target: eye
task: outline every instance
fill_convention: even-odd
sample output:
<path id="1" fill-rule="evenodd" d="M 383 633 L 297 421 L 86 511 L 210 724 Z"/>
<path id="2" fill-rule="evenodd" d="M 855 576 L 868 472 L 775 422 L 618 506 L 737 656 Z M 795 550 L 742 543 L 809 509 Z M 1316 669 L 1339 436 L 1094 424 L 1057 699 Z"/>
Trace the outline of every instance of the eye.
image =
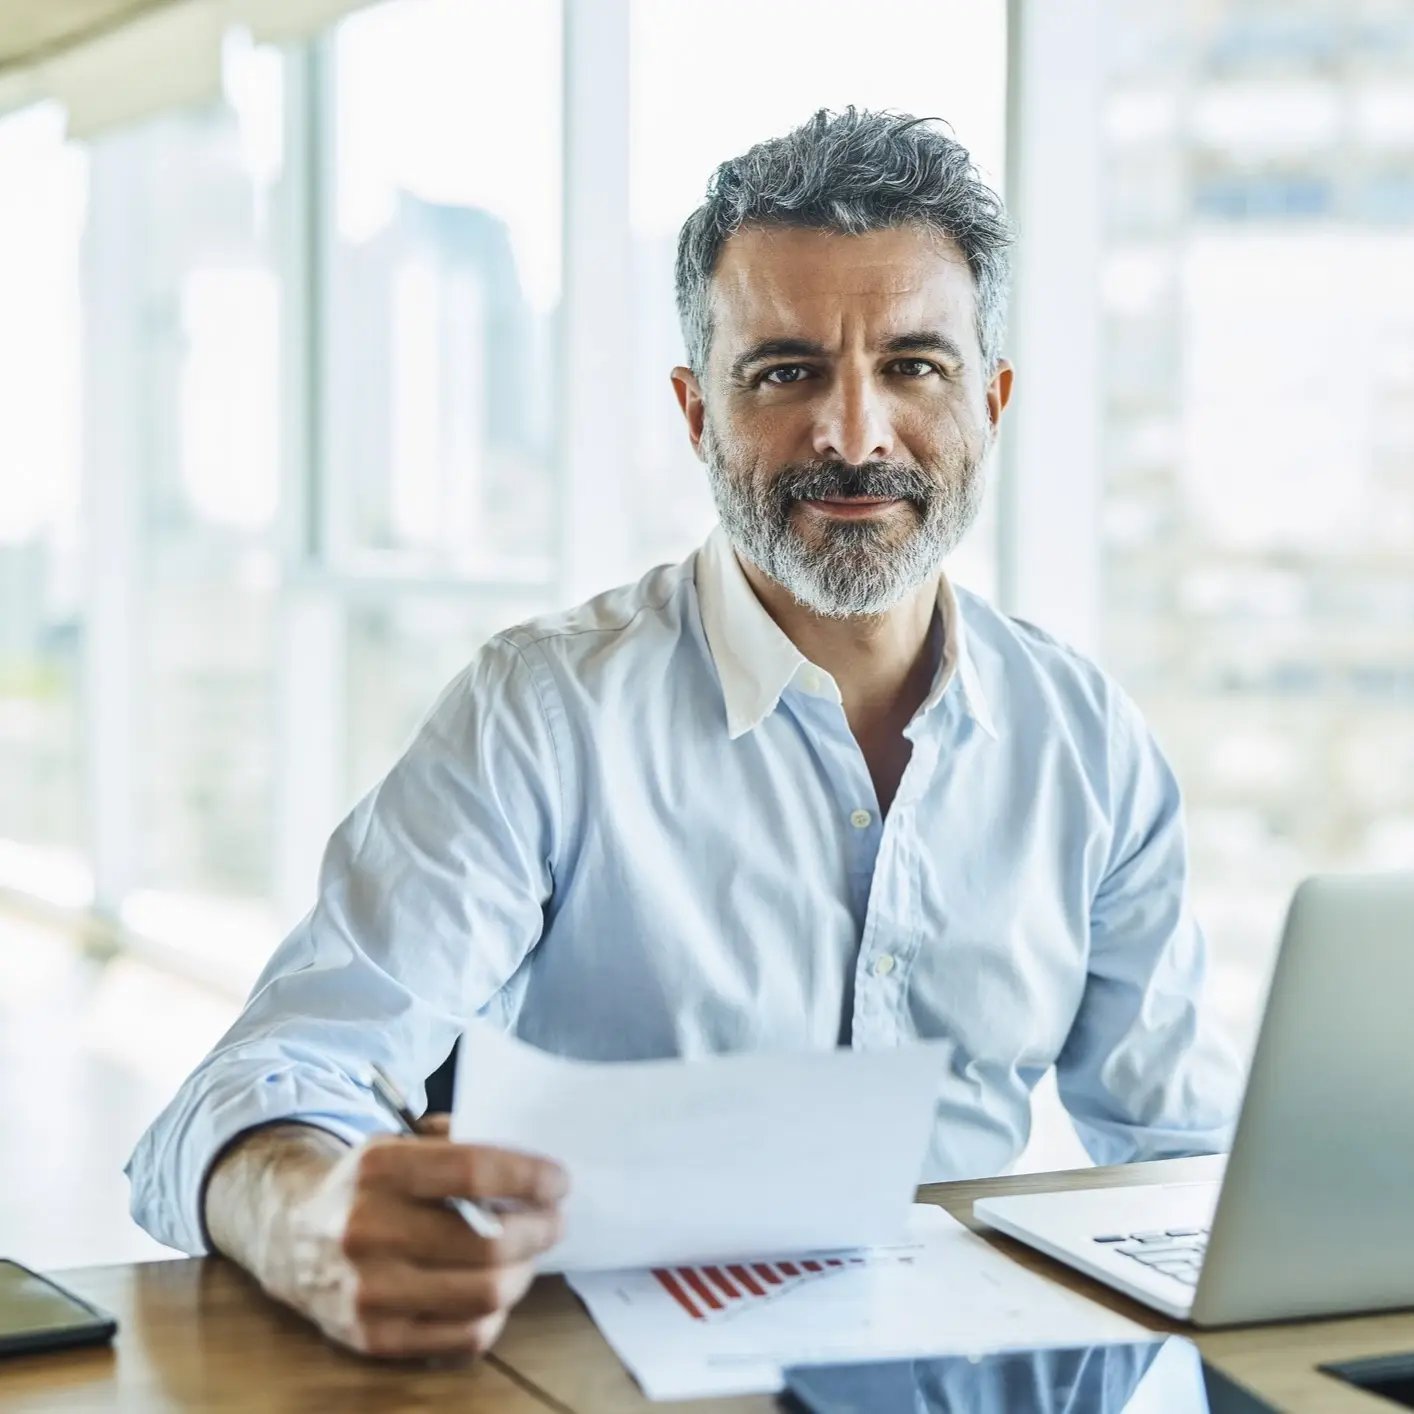
<path id="1" fill-rule="evenodd" d="M 937 366 L 927 360 L 919 358 L 905 358 L 896 361 L 892 366 L 894 370 L 907 378 L 920 378 L 939 371 Z"/>
<path id="2" fill-rule="evenodd" d="M 808 366 L 799 364 L 779 365 L 765 371 L 758 380 L 759 383 L 773 386 L 783 386 L 801 381 L 813 371 Z"/>

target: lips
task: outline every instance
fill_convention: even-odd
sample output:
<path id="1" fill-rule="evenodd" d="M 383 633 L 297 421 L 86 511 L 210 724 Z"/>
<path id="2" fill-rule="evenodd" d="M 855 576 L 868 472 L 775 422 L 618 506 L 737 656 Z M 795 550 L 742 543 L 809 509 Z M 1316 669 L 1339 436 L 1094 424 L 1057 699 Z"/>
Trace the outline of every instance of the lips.
<path id="1" fill-rule="evenodd" d="M 881 519 L 878 513 L 889 510 L 903 503 L 900 498 L 886 497 L 854 497 L 837 495 L 804 499 L 803 504 L 816 516 L 836 521 Z"/>

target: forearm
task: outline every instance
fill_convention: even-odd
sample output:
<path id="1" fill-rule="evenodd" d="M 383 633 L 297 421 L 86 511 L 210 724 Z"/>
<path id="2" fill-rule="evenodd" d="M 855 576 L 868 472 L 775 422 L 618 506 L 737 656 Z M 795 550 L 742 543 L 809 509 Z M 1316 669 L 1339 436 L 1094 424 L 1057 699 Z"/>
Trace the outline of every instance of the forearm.
<path id="1" fill-rule="evenodd" d="M 203 1202 L 204 1221 L 213 1246 L 267 1283 L 270 1254 L 284 1244 L 286 1220 L 293 1207 L 318 1184 L 349 1149 L 336 1135 L 310 1125 L 290 1121 L 259 1128 L 239 1137 L 215 1162 L 206 1181 Z"/>

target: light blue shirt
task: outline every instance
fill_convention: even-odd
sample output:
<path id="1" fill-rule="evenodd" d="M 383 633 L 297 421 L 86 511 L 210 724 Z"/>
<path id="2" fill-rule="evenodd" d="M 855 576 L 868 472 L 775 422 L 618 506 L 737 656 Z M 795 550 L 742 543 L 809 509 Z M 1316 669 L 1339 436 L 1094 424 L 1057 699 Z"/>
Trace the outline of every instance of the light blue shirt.
<path id="1" fill-rule="evenodd" d="M 830 676 L 805 660 L 759 604 L 721 530 L 684 564 L 495 637 L 447 689 L 399 763 L 336 830 L 324 860 L 316 906 L 270 959 L 242 1015 L 143 1137 L 129 1165 L 135 1218 L 159 1240 L 193 1253 L 206 1248 L 199 1210 L 205 1171 L 225 1144 L 248 1127 L 286 1116 L 320 1125 L 352 1142 L 389 1126 L 360 1081 L 371 1061 L 384 1065 L 420 1108 L 425 1081 L 475 1014 L 550 1052 L 595 1060 L 697 1055 L 751 1048 L 880 1048 L 936 1039 L 948 1053 L 924 1181 L 998 1173 L 1015 1160 L 1029 1136 L 1031 1090 L 1054 1065 L 1062 1098 L 1092 1156 L 1108 1163 L 1224 1149 L 1235 1095 L 1230 1065 L 1199 1039 L 1205 943 L 1189 912 L 1179 790 L 1134 706 L 1100 671 L 1068 648 L 942 580 L 938 604 L 944 653 L 932 691 L 906 729 L 913 753 L 886 817 Z"/>

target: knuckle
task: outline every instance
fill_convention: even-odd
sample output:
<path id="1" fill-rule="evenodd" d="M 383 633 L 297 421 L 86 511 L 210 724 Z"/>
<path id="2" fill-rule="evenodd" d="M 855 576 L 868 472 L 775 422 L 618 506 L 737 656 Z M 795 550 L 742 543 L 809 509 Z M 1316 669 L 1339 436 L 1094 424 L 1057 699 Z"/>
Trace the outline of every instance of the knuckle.
<path id="1" fill-rule="evenodd" d="M 479 1194 L 482 1186 L 494 1177 L 494 1156 L 486 1149 L 473 1146 L 463 1148 L 464 1177 L 471 1195 Z"/>
<path id="2" fill-rule="evenodd" d="M 356 1201 L 349 1210 L 340 1239 L 340 1248 L 344 1256 L 355 1261 L 368 1255 L 376 1249 L 378 1244 L 378 1226 L 374 1210 L 366 1201 Z"/>
<path id="3" fill-rule="evenodd" d="M 553 1247 L 564 1235 L 564 1216 L 557 1207 L 544 1214 L 544 1221 L 536 1235 L 536 1243 L 533 1248 L 539 1253 Z"/>
<path id="4" fill-rule="evenodd" d="M 477 1239 L 475 1261 L 475 1265 L 485 1271 L 493 1270 L 504 1266 L 513 1261 L 516 1247 L 515 1229 L 506 1222 L 502 1235 L 493 1239 Z"/>
<path id="5" fill-rule="evenodd" d="M 558 1206 L 548 1209 L 545 1215 L 538 1248 L 543 1251 L 559 1242 L 564 1233 L 564 1217 L 563 1212 Z"/>
<path id="6" fill-rule="evenodd" d="M 553 1164 L 542 1162 L 538 1167 L 534 1180 L 536 1196 L 543 1206 L 552 1207 L 562 1201 L 568 1191 L 568 1177 L 562 1169 Z"/>
<path id="7" fill-rule="evenodd" d="M 360 1353 L 371 1356 L 378 1354 L 377 1346 L 383 1328 L 380 1323 L 357 1318 L 349 1334 L 348 1343 L 351 1348 Z"/>
<path id="8" fill-rule="evenodd" d="M 466 1346 L 468 1353 L 476 1357 L 483 1356 L 490 1351 L 504 1324 L 504 1316 L 498 1313 L 477 1321 L 469 1328 Z"/>
<path id="9" fill-rule="evenodd" d="M 365 1327 L 363 1351 L 373 1357 L 389 1357 L 399 1353 L 399 1344 L 394 1331 L 388 1324 L 380 1322 Z"/>
<path id="10" fill-rule="evenodd" d="M 514 1301 L 518 1293 L 516 1269 L 506 1266 L 499 1266 L 489 1270 L 486 1274 L 484 1285 L 484 1304 L 481 1314 L 489 1315 L 507 1309 Z"/>
<path id="11" fill-rule="evenodd" d="M 372 1322 L 380 1307 L 380 1296 L 368 1275 L 363 1273 L 355 1273 L 350 1294 L 350 1303 L 354 1316 L 361 1326 Z"/>
<path id="12" fill-rule="evenodd" d="M 465 1300 L 462 1310 L 466 1318 L 473 1320 L 479 1320 L 494 1313 L 498 1309 L 499 1283 L 496 1273 L 497 1269 L 488 1269 L 478 1274 L 474 1282 L 466 1289 Z"/>
<path id="13" fill-rule="evenodd" d="M 375 1139 L 368 1142 L 359 1152 L 355 1169 L 356 1179 L 359 1186 L 379 1182 L 387 1176 L 388 1168 L 388 1156 L 392 1149 L 388 1143 Z"/>
<path id="14" fill-rule="evenodd" d="M 498 1252 L 499 1260 L 503 1262 L 513 1261 L 542 1252 L 554 1244 L 559 1238 L 563 1220 L 554 1209 L 519 1214 L 519 1220 L 503 1241 L 504 1245 Z"/>
<path id="15" fill-rule="evenodd" d="M 390 1359 L 407 1357 L 413 1351 L 409 1329 L 404 1321 L 387 1317 L 363 1322 L 364 1342 L 363 1353 L 375 1358 Z"/>
<path id="16" fill-rule="evenodd" d="M 495 1269 L 496 1278 L 493 1289 L 494 1312 L 502 1318 L 524 1297 L 533 1279 L 534 1269 L 530 1262 L 523 1261 Z"/>

